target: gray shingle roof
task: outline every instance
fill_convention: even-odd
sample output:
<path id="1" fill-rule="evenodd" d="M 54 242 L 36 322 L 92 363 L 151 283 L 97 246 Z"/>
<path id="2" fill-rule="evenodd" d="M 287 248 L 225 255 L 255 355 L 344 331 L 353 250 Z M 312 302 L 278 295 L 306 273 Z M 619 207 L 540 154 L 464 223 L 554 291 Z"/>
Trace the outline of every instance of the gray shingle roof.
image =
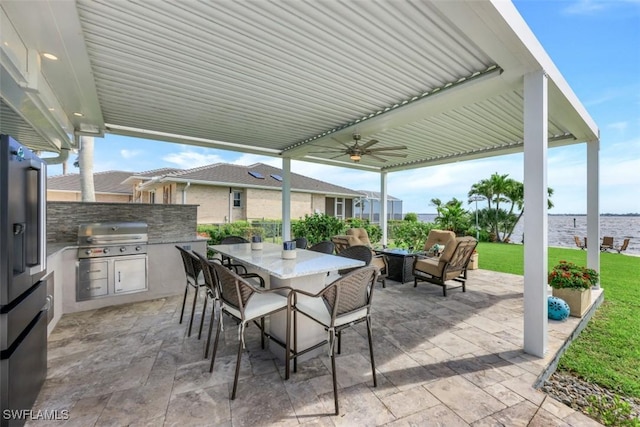
<path id="1" fill-rule="evenodd" d="M 165 175 L 173 173 L 182 171 L 182 169 L 176 168 L 160 168 L 156 169 L 147 171 L 130 173 L 130 176 L 143 177 L 147 177 L 151 178 L 152 177 Z"/>
<path id="2" fill-rule="evenodd" d="M 122 182 L 134 173 L 126 171 L 105 171 L 103 172 L 94 173 L 94 185 L 96 193 L 108 193 L 131 194 L 133 189 L 130 184 L 122 184 Z M 59 175 L 48 177 L 47 182 L 47 189 L 50 190 L 80 192 L 80 174 L 68 174 L 66 175 Z"/>
<path id="3" fill-rule="evenodd" d="M 282 188 L 282 181 L 274 177 L 281 177 L 283 173 L 281 169 L 262 163 L 245 166 L 222 163 L 217 163 L 196 168 L 175 172 L 165 176 L 164 181 L 169 181 L 176 179 L 181 181 L 188 180 L 216 183 L 222 183 L 240 186 Z M 291 186 L 292 190 L 329 194 L 334 194 L 360 196 L 359 192 L 347 188 L 297 174 L 291 173 Z M 264 178 L 256 178 L 248 172 L 256 172 Z"/>

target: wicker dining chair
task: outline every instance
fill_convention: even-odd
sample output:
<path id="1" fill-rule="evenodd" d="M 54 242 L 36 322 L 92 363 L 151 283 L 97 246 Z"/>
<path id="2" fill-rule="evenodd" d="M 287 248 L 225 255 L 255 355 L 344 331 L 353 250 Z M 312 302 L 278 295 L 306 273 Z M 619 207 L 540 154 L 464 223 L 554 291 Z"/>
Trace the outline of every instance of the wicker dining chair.
<path id="1" fill-rule="evenodd" d="M 315 244 L 308 248 L 308 250 L 321 253 L 328 254 L 333 254 L 335 250 L 335 246 L 333 242 L 329 241 L 322 241 Z"/>
<path id="2" fill-rule="evenodd" d="M 357 269 L 339 278 L 315 294 L 296 289 L 292 291 L 293 297 L 294 314 L 293 325 L 293 350 L 294 372 L 297 372 L 297 358 L 301 355 L 318 348 L 328 343 L 331 361 L 334 397 L 335 415 L 339 415 L 339 409 L 335 353 L 335 342 L 337 336 L 338 346 L 338 353 L 340 353 L 342 331 L 358 323 L 366 322 L 373 381 L 373 386 L 377 386 L 372 338 L 371 317 L 371 305 L 374 287 L 379 273 L 375 266 L 365 266 Z M 328 339 L 299 352 L 297 348 L 297 314 L 302 314 L 321 325 L 328 333 Z M 298 295 L 303 295 L 310 298 L 298 299 Z"/>
<path id="3" fill-rule="evenodd" d="M 224 256 L 221 256 L 222 264 L 229 267 L 234 269 L 238 274 L 247 273 L 246 266 L 239 264 L 231 264 L 231 258 Z M 221 240 L 220 244 L 236 244 L 251 243 L 243 237 L 239 236 L 227 236 Z"/>
<path id="4" fill-rule="evenodd" d="M 183 300 L 181 314 L 179 323 L 182 324 L 184 313 L 188 292 L 190 288 L 194 288 L 195 292 L 194 294 L 187 336 L 191 336 L 194 315 L 199 292 L 199 288 L 205 286 L 203 275 L 201 273 L 201 266 L 198 258 L 188 251 L 181 247 L 176 245 L 175 247 L 179 250 L 184 268 L 186 280 L 185 290 Z M 199 340 L 201 336 L 201 330 L 198 338 Z"/>
<path id="5" fill-rule="evenodd" d="M 220 306 L 221 314 L 218 322 L 209 372 L 213 372 L 214 365 L 219 339 L 220 332 L 223 328 L 223 314 L 229 315 L 239 323 L 238 338 L 239 336 L 238 350 L 232 394 L 231 399 L 235 399 L 242 354 L 244 347 L 244 331 L 248 323 L 253 321 L 261 330 L 262 347 L 264 348 L 264 339 L 265 335 L 264 318 L 269 315 L 286 309 L 286 331 L 285 344 L 271 336 L 268 337 L 285 348 L 285 379 L 289 379 L 290 371 L 290 362 L 291 351 L 290 347 L 291 297 L 291 288 L 282 287 L 266 290 L 253 285 L 233 271 L 217 263 L 209 263 L 205 267 L 209 269 L 209 274 L 215 274 L 217 278 L 216 282 L 220 298 Z"/>
<path id="6" fill-rule="evenodd" d="M 304 237 L 298 237 L 294 239 L 293 239 L 296 243 L 296 248 L 301 249 L 307 249 L 308 243 L 307 239 Z"/>
<path id="7" fill-rule="evenodd" d="M 367 246 L 361 245 L 357 245 L 355 246 L 351 246 L 342 250 L 342 251 L 337 254 L 337 256 L 353 259 L 364 261 L 366 266 L 370 265 L 372 260 L 372 251 Z M 353 268 L 343 269 L 338 271 L 339 275 L 344 275 L 361 267 L 355 267 Z"/>
<path id="8" fill-rule="evenodd" d="M 212 333 L 213 324 L 215 319 L 216 307 L 220 307 L 220 297 L 217 282 L 217 277 L 215 274 L 211 274 L 214 270 L 207 268 L 207 264 L 214 263 L 222 265 L 222 261 L 216 258 L 212 259 L 208 259 L 203 255 L 193 250 L 194 255 L 198 258 L 203 274 L 206 287 L 206 292 L 199 329 L 201 334 L 203 327 L 207 306 L 208 300 L 211 300 L 212 306 L 206 344 L 205 345 L 204 359 L 208 358 L 209 347 Z M 246 279 L 250 278 L 258 283 L 260 287 L 265 288 L 265 281 L 261 276 L 255 273 L 240 274 L 240 276 Z M 237 271 L 235 267 L 233 271 Z"/>

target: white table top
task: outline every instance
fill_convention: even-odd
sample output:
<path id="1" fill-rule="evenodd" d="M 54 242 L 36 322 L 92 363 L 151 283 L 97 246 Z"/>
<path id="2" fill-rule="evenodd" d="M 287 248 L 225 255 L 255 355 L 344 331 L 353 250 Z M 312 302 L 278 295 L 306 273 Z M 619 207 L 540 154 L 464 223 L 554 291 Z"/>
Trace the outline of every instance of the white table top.
<path id="1" fill-rule="evenodd" d="M 252 250 L 250 243 L 215 245 L 209 246 L 209 249 L 266 272 L 281 279 L 288 279 L 310 275 L 363 266 L 366 265 L 363 261 L 301 249 L 296 249 L 297 257 L 290 260 L 281 258 L 282 245 L 264 242 L 262 250 Z"/>

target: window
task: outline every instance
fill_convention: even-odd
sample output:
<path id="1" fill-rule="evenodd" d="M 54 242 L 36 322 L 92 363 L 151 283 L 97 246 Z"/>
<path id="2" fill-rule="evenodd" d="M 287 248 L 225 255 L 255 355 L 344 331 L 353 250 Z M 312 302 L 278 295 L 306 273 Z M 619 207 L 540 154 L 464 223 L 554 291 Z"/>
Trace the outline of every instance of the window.
<path id="1" fill-rule="evenodd" d="M 283 179 L 280 175 L 274 174 L 269 175 L 274 179 L 281 182 Z"/>
<path id="2" fill-rule="evenodd" d="M 243 194 L 239 191 L 233 191 L 233 207 L 240 207 L 242 206 L 241 201 L 241 194 Z"/>
<path id="3" fill-rule="evenodd" d="M 151 191 L 149 194 L 149 203 L 151 204 L 155 204 L 155 191 Z"/>
<path id="4" fill-rule="evenodd" d="M 171 204 L 172 202 L 172 190 L 170 185 L 168 186 L 164 186 L 163 189 L 163 204 Z"/>

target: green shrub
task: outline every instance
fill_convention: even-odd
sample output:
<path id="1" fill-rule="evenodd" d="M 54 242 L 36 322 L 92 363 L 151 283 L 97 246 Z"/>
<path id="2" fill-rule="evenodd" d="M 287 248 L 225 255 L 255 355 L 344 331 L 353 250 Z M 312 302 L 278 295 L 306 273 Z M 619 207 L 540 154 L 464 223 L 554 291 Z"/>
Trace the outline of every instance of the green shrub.
<path id="1" fill-rule="evenodd" d="M 404 221 L 415 222 L 419 221 L 418 220 L 418 217 L 416 213 L 406 213 L 404 217 Z"/>
<path id="2" fill-rule="evenodd" d="M 394 242 L 394 245 L 401 248 L 408 249 L 422 250 L 427 239 L 430 230 L 435 228 L 435 224 L 423 222 L 400 221 L 391 225 Z"/>
<path id="3" fill-rule="evenodd" d="M 198 233 L 205 233 L 209 235 L 208 245 L 212 245 L 219 244 L 225 237 L 232 236 L 240 236 L 249 240 L 251 236 L 258 235 L 263 236 L 263 229 L 260 227 L 254 227 L 246 221 L 235 221 L 237 222 L 215 225 L 217 224 L 204 224 L 198 225 L 197 229 Z"/>
<path id="4" fill-rule="evenodd" d="M 597 420 L 606 426 L 617 426 L 640 427 L 640 420 L 632 414 L 632 409 L 630 404 L 616 395 L 612 399 L 605 396 L 590 395 L 588 399 L 590 405 L 587 409 L 588 414 L 593 418 Z"/>
<path id="5" fill-rule="evenodd" d="M 321 241 L 330 240 L 332 236 L 344 233 L 346 227 L 344 222 L 337 218 L 324 214 L 316 213 L 312 215 L 307 214 L 304 218 L 294 222 L 291 225 L 293 235 L 297 237 L 305 237 L 309 243 L 310 246 Z"/>

